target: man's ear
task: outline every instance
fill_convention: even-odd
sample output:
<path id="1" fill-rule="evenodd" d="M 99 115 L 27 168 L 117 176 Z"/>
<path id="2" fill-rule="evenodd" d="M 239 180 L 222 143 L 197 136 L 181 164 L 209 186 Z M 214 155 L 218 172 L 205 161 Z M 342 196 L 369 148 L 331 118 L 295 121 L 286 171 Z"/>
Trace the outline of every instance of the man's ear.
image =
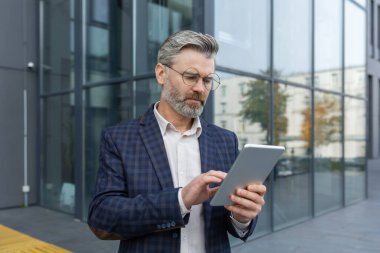
<path id="1" fill-rule="evenodd" d="M 162 86 L 165 84 L 167 76 L 166 75 L 165 66 L 163 64 L 159 63 L 158 63 L 155 68 L 155 73 L 157 82 Z"/>

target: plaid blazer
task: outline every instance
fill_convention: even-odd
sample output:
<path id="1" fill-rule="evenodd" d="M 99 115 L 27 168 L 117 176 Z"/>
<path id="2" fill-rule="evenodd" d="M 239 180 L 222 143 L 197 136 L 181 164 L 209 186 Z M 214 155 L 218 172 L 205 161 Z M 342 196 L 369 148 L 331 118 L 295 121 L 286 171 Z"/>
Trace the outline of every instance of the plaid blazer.
<path id="1" fill-rule="evenodd" d="M 89 207 L 88 223 L 92 231 L 101 239 L 120 239 L 119 253 L 124 252 L 153 253 L 180 253 L 180 228 L 187 224 L 189 215 L 182 218 L 178 201 L 178 188 L 174 188 L 168 161 L 162 136 L 151 106 L 148 110 L 140 119 L 110 127 L 102 131 L 99 168 L 97 176 L 95 193 Z M 227 171 L 235 160 L 238 153 L 237 137 L 233 132 L 220 128 L 201 119 L 202 133 L 199 138 L 199 144 L 201 156 L 201 168 L 203 173 L 212 169 L 217 170 Z M 230 247 L 227 232 L 236 237 L 240 237 L 230 223 L 229 212 L 223 207 L 211 207 L 208 201 L 203 204 L 205 227 L 206 253 L 219 253 L 230 252 Z M 241 239 L 245 241 L 252 233 L 256 223 L 256 219 L 249 228 L 249 232 Z"/>

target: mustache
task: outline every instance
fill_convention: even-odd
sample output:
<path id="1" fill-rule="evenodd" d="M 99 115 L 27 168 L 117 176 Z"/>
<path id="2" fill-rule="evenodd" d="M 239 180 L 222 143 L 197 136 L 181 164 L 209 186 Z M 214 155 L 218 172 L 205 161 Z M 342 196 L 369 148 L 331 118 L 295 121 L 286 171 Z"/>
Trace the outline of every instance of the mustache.
<path id="1" fill-rule="evenodd" d="M 195 93 L 189 96 L 187 96 L 182 100 L 184 101 L 190 99 L 200 101 L 202 105 L 205 103 L 205 99 L 204 96 L 199 95 L 201 94 Z"/>

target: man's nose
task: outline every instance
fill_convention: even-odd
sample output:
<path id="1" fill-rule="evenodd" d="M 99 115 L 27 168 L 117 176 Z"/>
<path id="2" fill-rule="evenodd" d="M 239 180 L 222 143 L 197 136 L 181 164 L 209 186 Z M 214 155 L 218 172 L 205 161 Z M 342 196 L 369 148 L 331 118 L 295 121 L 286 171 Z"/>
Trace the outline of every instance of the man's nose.
<path id="1" fill-rule="evenodd" d="M 193 90 L 195 91 L 202 92 L 206 92 L 207 90 L 204 84 L 204 82 L 202 78 L 199 78 L 197 82 L 195 82 L 197 83 L 193 85 Z"/>

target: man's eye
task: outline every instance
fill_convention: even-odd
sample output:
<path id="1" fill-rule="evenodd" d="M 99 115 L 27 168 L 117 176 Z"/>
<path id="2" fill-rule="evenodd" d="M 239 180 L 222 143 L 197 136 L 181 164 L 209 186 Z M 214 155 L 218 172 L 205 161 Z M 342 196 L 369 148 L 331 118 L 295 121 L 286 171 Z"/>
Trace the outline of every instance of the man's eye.
<path id="1" fill-rule="evenodd" d="M 205 78 L 204 80 L 205 84 L 209 84 L 213 82 L 211 81 L 214 79 L 210 78 Z"/>
<path id="2" fill-rule="evenodd" d="M 198 75 L 193 75 L 185 74 L 184 77 L 185 78 L 188 80 L 193 81 L 197 81 L 199 77 Z"/>

